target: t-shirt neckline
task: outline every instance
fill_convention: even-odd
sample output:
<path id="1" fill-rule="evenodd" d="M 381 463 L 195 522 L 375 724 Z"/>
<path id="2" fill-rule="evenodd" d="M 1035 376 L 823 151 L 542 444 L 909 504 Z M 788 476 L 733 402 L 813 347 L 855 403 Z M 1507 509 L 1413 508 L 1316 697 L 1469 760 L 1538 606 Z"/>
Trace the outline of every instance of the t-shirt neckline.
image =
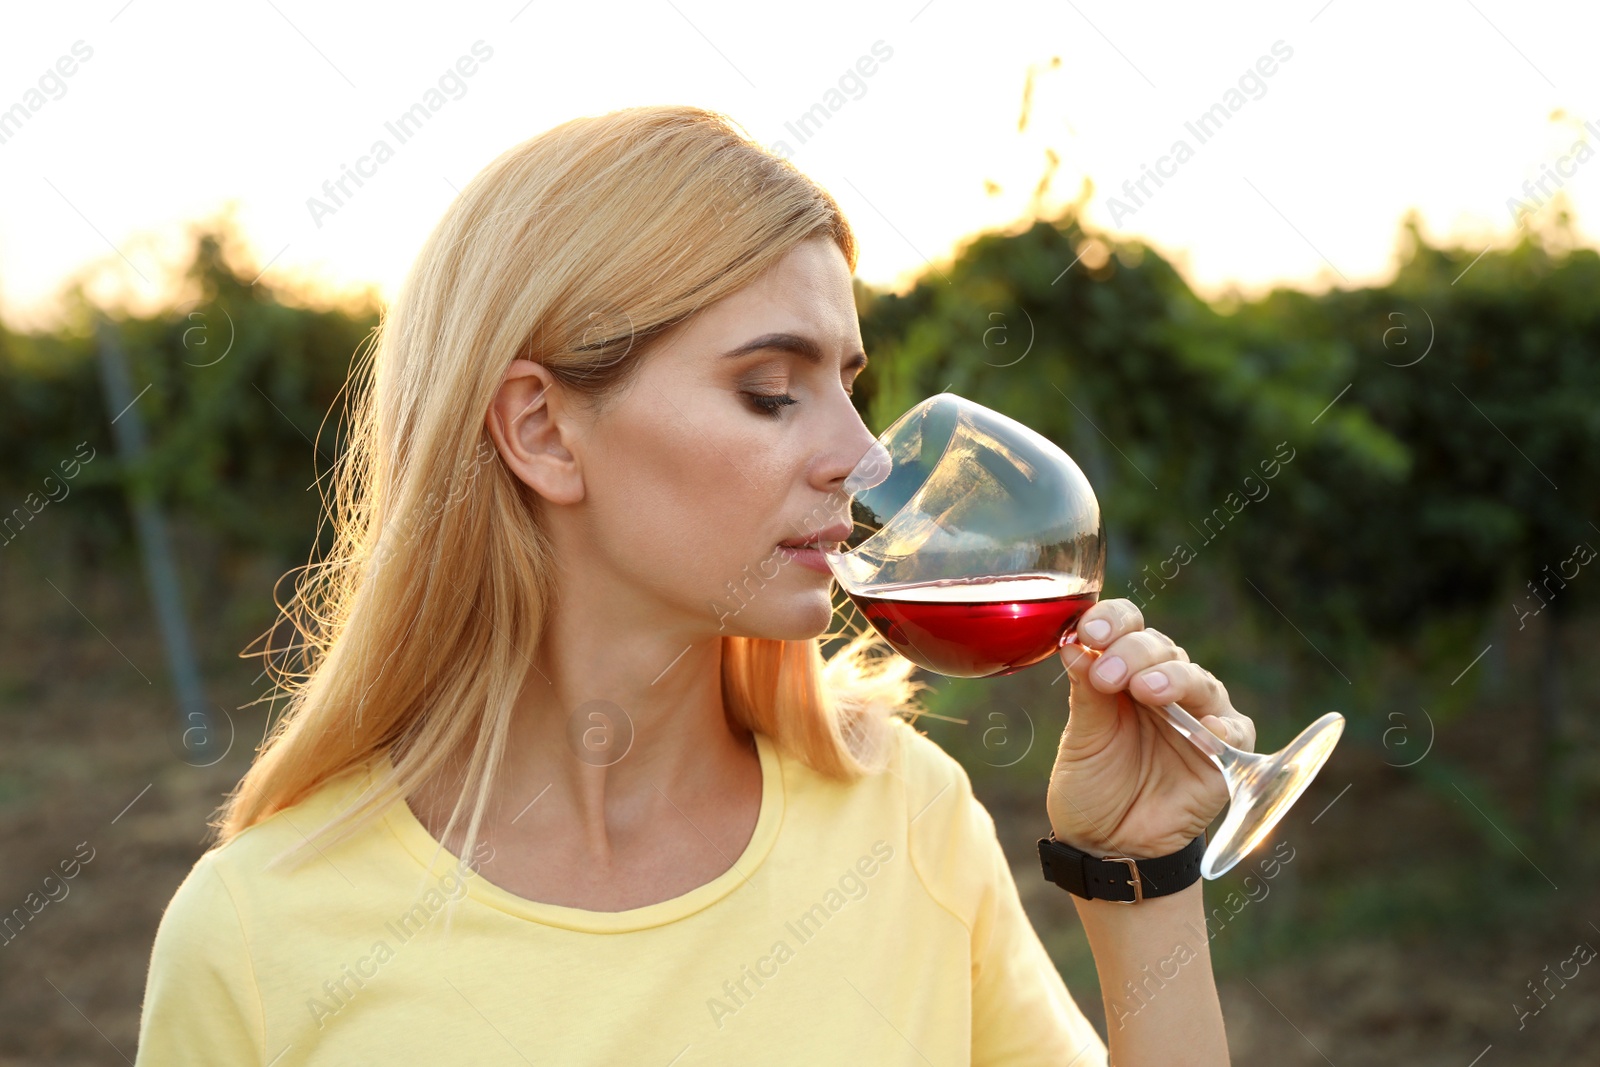
<path id="1" fill-rule="evenodd" d="M 712 880 L 681 895 L 641 907 L 611 913 L 535 901 L 517 895 L 479 876 L 465 879 L 469 897 L 506 913 L 545 925 L 594 933 L 617 933 L 649 928 L 680 920 L 718 902 L 752 877 L 775 843 L 783 816 L 785 799 L 779 758 L 774 744 L 764 733 L 754 732 L 762 777 L 762 792 L 758 818 L 748 844 L 732 866 Z M 384 822 L 421 867 L 440 877 L 460 868 L 460 858 L 438 841 L 416 817 L 403 797 L 397 797 L 384 813 Z M 382 766 L 392 774 L 393 764 L 386 752 L 372 769 Z"/>

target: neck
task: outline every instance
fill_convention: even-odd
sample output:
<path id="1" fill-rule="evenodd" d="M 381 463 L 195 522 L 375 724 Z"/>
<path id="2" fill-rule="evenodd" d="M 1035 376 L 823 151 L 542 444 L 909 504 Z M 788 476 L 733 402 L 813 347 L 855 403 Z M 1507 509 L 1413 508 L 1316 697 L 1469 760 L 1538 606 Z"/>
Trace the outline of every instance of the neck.
<path id="1" fill-rule="evenodd" d="M 664 824 L 703 823 L 703 811 L 725 803 L 736 784 L 760 777 L 754 737 L 727 721 L 721 689 L 721 637 L 681 634 L 658 627 L 635 628 L 626 639 L 552 624 L 547 628 L 517 699 L 482 834 L 507 845 L 548 843 L 555 836 L 599 865 L 609 864 L 615 851 L 657 836 Z M 464 781 L 458 769 L 422 798 L 430 814 L 429 829 L 439 834 Z M 467 821 L 463 815 L 449 845 L 461 846 Z"/>
<path id="2" fill-rule="evenodd" d="M 551 788 L 593 836 L 603 833 L 608 820 L 625 825 L 681 791 L 695 792 L 714 785 L 731 764 L 747 763 L 755 744 L 744 730 L 737 734 L 725 715 L 721 684 L 721 638 L 680 637 L 658 630 L 624 644 L 611 639 L 588 643 L 555 631 L 543 643 L 537 669 L 530 671 L 514 716 L 505 769 L 536 789 Z"/>

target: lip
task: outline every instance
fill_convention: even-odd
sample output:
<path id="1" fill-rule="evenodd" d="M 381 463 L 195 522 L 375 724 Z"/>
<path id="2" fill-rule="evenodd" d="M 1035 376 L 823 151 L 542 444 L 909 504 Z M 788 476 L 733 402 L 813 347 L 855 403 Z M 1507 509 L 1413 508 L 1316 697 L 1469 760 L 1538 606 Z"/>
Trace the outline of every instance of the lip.
<path id="1" fill-rule="evenodd" d="M 840 522 L 780 543 L 777 547 L 784 552 L 786 558 L 807 568 L 823 574 L 832 574 L 824 555 L 824 548 L 835 548 L 851 534 L 854 525 L 849 522 Z"/>
<path id="2" fill-rule="evenodd" d="M 823 545 L 834 545 L 848 538 L 853 529 L 853 523 L 841 522 L 779 543 L 779 547 L 802 549 L 812 548 L 819 549 Z"/>
<path id="3" fill-rule="evenodd" d="M 822 549 L 813 545 L 807 545 L 802 547 L 784 544 L 779 546 L 779 550 L 788 561 L 795 562 L 808 569 L 816 571 L 822 574 L 831 575 L 831 570 L 828 565 Z"/>

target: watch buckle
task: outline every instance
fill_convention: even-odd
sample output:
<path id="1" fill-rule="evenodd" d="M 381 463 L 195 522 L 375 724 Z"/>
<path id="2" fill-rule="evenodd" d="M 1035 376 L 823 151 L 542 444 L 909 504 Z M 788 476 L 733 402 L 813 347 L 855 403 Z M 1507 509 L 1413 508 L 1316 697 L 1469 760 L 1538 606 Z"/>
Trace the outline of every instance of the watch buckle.
<path id="1" fill-rule="evenodd" d="M 1122 856 L 1108 856 L 1102 857 L 1104 861 L 1125 863 L 1129 870 L 1129 879 L 1133 889 L 1133 899 L 1129 901 L 1114 900 L 1113 903 L 1131 905 L 1139 903 L 1143 900 L 1142 883 L 1139 869 L 1135 860 L 1131 858 Z"/>

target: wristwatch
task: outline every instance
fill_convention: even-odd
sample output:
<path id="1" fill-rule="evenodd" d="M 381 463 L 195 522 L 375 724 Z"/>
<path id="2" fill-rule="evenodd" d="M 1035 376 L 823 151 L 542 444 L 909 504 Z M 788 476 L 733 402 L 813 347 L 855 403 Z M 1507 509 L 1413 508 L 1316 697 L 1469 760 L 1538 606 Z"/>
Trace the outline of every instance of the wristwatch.
<path id="1" fill-rule="evenodd" d="M 1049 837 L 1038 839 L 1039 854 L 1045 879 L 1082 898 L 1134 904 L 1146 899 L 1175 893 L 1193 884 L 1200 877 L 1200 863 L 1206 847 L 1204 831 L 1182 849 L 1166 856 L 1138 860 L 1121 856 L 1096 857 L 1056 840 L 1052 831 Z"/>

